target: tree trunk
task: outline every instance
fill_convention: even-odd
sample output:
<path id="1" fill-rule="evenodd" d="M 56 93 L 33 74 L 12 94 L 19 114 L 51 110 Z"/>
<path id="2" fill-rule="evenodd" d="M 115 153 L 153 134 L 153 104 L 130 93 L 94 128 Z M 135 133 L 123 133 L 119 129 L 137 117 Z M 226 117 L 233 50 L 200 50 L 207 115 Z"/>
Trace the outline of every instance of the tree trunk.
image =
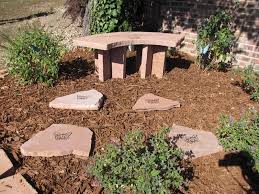
<path id="1" fill-rule="evenodd" d="M 83 19 L 83 35 L 86 36 L 90 34 L 90 18 L 91 8 L 92 0 L 88 0 L 86 3 L 85 11 Z"/>

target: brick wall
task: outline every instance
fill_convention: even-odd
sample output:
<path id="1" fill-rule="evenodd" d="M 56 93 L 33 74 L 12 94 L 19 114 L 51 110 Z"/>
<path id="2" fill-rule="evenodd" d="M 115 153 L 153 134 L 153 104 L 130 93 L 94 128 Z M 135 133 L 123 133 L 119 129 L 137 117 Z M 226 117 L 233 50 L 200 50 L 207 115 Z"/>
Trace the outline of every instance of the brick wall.
<path id="1" fill-rule="evenodd" d="M 259 0 L 145 0 L 145 23 L 146 30 L 158 30 L 170 32 L 178 32 L 185 33 L 186 36 L 182 50 L 193 55 L 195 54 L 195 47 L 193 43 L 197 36 L 197 28 L 203 19 L 209 16 L 219 9 L 229 9 L 233 15 L 237 37 L 239 37 L 236 52 L 236 60 L 233 64 L 243 67 L 250 64 L 254 65 L 256 70 L 259 70 Z"/>

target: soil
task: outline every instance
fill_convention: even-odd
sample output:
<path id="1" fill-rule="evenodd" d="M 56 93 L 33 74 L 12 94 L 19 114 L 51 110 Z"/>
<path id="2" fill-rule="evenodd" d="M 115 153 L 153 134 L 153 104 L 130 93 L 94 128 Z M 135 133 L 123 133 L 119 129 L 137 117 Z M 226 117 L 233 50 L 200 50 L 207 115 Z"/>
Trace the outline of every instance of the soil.
<path id="1" fill-rule="evenodd" d="M 93 74 L 93 54 L 84 50 L 74 50 L 64 57 L 63 64 L 61 68 L 61 77 L 54 87 L 47 87 L 41 84 L 26 86 L 19 85 L 14 78 L 8 76 L 0 81 L 1 88 L 0 93 L 0 147 L 4 149 L 12 159 L 18 172 L 22 173 L 29 182 L 41 193 L 93 193 L 97 188 L 91 188 L 92 177 L 86 171 L 89 161 L 71 156 L 46 158 L 38 157 L 23 157 L 20 152 L 19 147 L 36 133 L 55 123 L 71 124 L 90 128 L 95 133 L 95 144 L 92 156 L 97 153 L 115 138 L 122 139 L 126 132 L 138 129 L 142 130 L 148 135 L 164 127 L 169 127 L 175 124 L 182 125 L 196 129 L 215 132 L 219 122 L 219 116 L 224 113 L 238 118 L 249 108 L 255 107 L 259 111 L 259 105 L 251 100 L 249 96 L 238 86 L 239 78 L 231 72 L 218 72 L 214 71 L 204 72 L 198 69 L 189 56 L 179 55 L 173 56 L 167 62 L 168 72 L 161 80 L 154 77 L 146 79 L 140 79 L 138 73 L 128 75 L 126 79 L 112 79 L 99 83 L 97 75 Z M 259 179 L 246 168 L 244 159 L 237 153 L 229 153 L 221 152 L 205 157 L 199 158 L 193 161 L 193 168 L 194 176 L 189 185 L 189 193 L 259 193 Z M 81 111 L 50 109 L 47 104 L 57 97 L 88 89 L 95 89 L 103 93 L 106 98 L 103 108 L 99 111 Z M 132 111 L 132 107 L 140 96 L 147 93 L 152 93 L 173 100 L 178 100 L 181 104 L 181 108 L 166 111 L 136 112 Z"/>

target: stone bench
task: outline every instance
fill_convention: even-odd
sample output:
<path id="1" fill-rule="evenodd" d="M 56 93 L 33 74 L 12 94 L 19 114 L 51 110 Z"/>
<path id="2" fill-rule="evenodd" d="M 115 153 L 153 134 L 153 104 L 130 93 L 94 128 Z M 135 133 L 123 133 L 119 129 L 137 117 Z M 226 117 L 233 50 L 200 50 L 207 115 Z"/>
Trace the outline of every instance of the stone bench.
<path id="1" fill-rule="evenodd" d="M 98 70 L 99 76 L 100 81 L 104 81 L 111 78 L 126 78 L 126 57 L 127 47 L 130 45 L 136 45 L 137 56 L 137 60 L 136 68 L 139 68 L 140 72 L 141 78 L 145 78 L 153 74 L 157 76 L 158 78 L 162 78 L 164 73 L 165 67 L 165 63 L 166 51 L 168 47 L 175 47 L 179 45 L 183 40 L 184 36 L 180 34 L 175 34 L 152 32 L 117 32 L 113 33 L 108 33 L 76 38 L 73 40 L 74 46 L 94 48 L 95 49 L 95 64 Z"/>

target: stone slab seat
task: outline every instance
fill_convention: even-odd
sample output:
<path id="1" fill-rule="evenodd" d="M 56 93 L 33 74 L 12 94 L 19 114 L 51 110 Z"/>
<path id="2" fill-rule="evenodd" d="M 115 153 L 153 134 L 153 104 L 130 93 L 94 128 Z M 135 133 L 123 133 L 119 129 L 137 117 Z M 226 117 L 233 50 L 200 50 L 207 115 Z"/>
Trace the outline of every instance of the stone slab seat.
<path id="1" fill-rule="evenodd" d="M 74 46 L 87 47 L 96 49 L 95 56 L 95 63 L 99 76 L 100 81 L 104 81 L 111 78 L 126 78 L 126 53 L 128 45 L 139 45 L 136 50 L 137 50 L 137 60 L 136 68 L 139 68 L 140 72 L 141 78 L 145 78 L 153 74 L 157 76 L 158 78 L 162 78 L 165 68 L 165 63 L 166 51 L 168 47 L 177 47 L 184 40 L 184 35 L 180 34 L 165 33 L 153 32 L 116 32 L 112 33 L 108 33 L 89 36 L 76 38 L 73 40 Z"/>

